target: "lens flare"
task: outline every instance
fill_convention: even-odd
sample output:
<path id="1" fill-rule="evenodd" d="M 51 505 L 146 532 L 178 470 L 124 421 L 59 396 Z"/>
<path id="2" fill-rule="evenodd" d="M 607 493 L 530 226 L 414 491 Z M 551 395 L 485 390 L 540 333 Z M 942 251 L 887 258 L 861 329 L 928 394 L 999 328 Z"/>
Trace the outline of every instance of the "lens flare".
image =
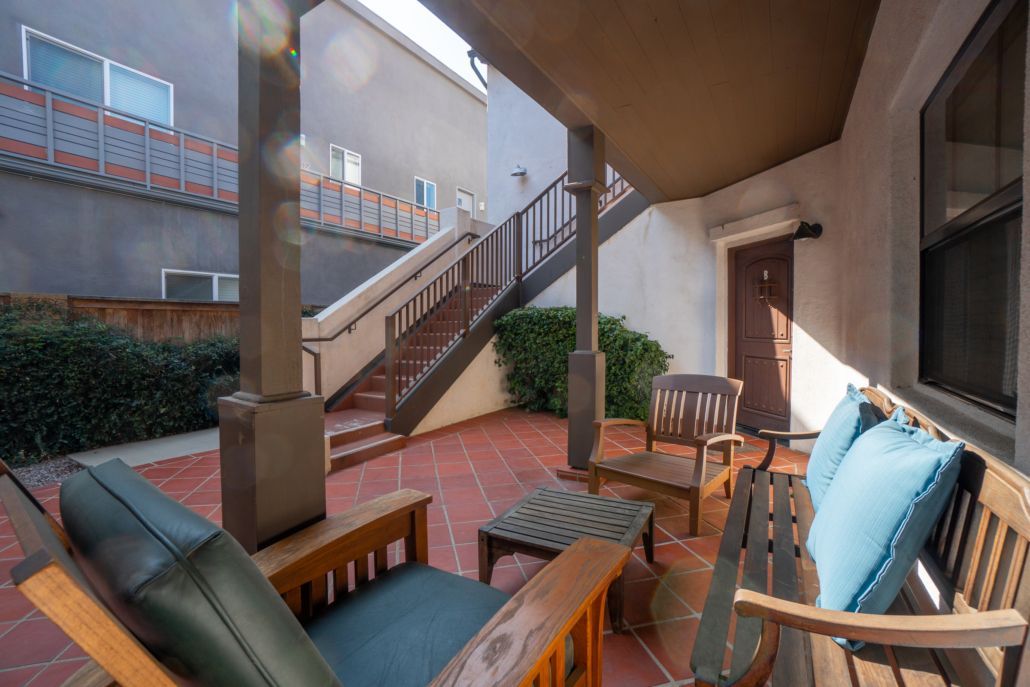
<path id="1" fill-rule="evenodd" d="M 338 92 L 356 92 L 365 87 L 371 80 L 378 68 L 379 59 L 378 48 L 366 34 L 356 30 L 348 29 L 337 34 L 325 48 L 324 59 L 319 61 L 327 75 Z"/>
<path id="2" fill-rule="evenodd" d="M 237 3 L 237 10 L 239 18 L 240 41 L 253 45 L 257 44 L 262 52 L 269 55 L 282 53 L 286 50 L 290 36 L 290 19 L 291 15 L 286 3 L 282 0 L 247 0 L 248 9 L 241 11 Z"/>

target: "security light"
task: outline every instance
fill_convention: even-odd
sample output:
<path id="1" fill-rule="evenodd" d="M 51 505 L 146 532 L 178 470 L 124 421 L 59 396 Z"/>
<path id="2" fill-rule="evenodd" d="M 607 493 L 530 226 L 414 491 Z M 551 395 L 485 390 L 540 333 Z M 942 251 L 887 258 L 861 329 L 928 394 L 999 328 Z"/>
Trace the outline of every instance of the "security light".
<path id="1" fill-rule="evenodd" d="M 823 229 L 820 223 L 810 224 L 804 221 L 801 221 L 792 238 L 795 241 L 811 239 L 816 239 L 820 237 Z"/>
<path id="2" fill-rule="evenodd" d="M 510 175 L 514 177 L 519 177 L 526 176 L 528 170 L 523 166 L 519 164 L 516 164 Z"/>

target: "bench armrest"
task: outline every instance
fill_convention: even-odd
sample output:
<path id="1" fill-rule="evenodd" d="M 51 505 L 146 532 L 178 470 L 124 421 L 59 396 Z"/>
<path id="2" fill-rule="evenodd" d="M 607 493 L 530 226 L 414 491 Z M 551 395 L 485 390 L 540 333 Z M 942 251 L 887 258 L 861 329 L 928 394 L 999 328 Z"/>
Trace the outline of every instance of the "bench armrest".
<path id="1" fill-rule="evenodd" d="M 904 615 L 886 615 L 833 611 L 784 600 L 749 590 L 737 590 L 733 607 L 740 616 L 757 617 L 776 624 L 818 634 L 885 645 L 927 648 L 962 648 L 1021 646 L 1025 640 L 1028 624 L 1019 612 L 1013 609 L 996 610 L 962 614 Z"/>
<path id="2" fill-rule="evenodd" d="M 287 593 L 320 576 L 386 547 L 394 542 L 404 538 L 407 548 L 407 561 L 428 562 L 427 507 L 433 498 L 428 494 L 410 489 L 403 489 L 380 497 L 313 524 L 254 554 L 252 559 L 280 594 Z"/>
<path id="3" fill-rule="evenodd" d="M 630 548 L 616 543 L 587 538 L 577 541 L 545 567 L 503 606 L 448 664 L 432 683 L 432 687 L 478 684 L 499 687 L 533 684 L 600 684 L 600 655 L 606 593 L 609 586 L 620 574 L 631 553 Z M 575 665 L 569 680 L 564 680 L 566 637 L 572 636 Z M 581 676 L 587 679 L 581 683 L 576 682 Z"/>
<path id="4" fill-rule="evenodd" d="M 785 432 L 763 429 L 758 432 L 759 438 L 763 438 L 768 440 L 768 446 L 766 454 L 761 462 L 756 468 L 756 470 L 768 470 L 774 456 L 776 448 L 776 442 L 779 440 L 797 440 L 814 439 L 818 437 L 822 430 L 803 432 Z"/>
<path id="5" fill-rule="evenodd" d="M 623 418 L 610 418 L 593 422 L 594 430 L 594 441 L 589 461 L 594 463 L 601 462 L 604 458 L 604 436 L 606 428 L 617 426 L 636 426 L 646 429 L 647 425 L 645 421 Z"/>
<path id="6" fill-rule="evenodd" d="M 730 442 L 734 445 L 741 445 L 746 442 L 740 435 L 728 433 L 709 433 L 696 436 L 694 442 L 696 448 L 709 447 L 713 445 L 726 442 Z"/>

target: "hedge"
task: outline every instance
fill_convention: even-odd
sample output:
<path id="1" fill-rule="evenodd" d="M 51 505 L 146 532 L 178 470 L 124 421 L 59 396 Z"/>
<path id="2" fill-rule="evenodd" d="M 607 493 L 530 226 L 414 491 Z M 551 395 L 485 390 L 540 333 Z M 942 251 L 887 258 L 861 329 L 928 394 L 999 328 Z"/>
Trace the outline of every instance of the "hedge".
<path id="1" fill-rule="evenodd" d="M 223 392 L 240 369 L 238 339 L 219 338 L 192 343 L 139 341 L 126 332 L 89 317 L 75 316 L 46 303 L 30 302 L 0 307 L 0 456 L 16 465 L 29 464 L 45 457 L 206 428 L 218 422 L 208 396 L 213 380 L 218 380 Z"/>
<path id="2" fill-rule="evenodd" d="M 575 309 L 570 307 L 539 308 L 527 307 L 511 311 L 497 320 L 495 349 L 498 355 L 497 365 L 510 367 L 507 377 L 508 388 L 514 402 L 531 410 L 549 410 L 563 417 L 567 415 L 568 385 L 568 356 L 575 348 Z M 668 372 L 668 361 L 672 356 L 664 351 L 658 342 L 625 326 L 623 318 L 603 315 L 599 315 L 599 346 L 606 356 L 606 416 L 645 419 L 647 414 L 652 377 Z"/>

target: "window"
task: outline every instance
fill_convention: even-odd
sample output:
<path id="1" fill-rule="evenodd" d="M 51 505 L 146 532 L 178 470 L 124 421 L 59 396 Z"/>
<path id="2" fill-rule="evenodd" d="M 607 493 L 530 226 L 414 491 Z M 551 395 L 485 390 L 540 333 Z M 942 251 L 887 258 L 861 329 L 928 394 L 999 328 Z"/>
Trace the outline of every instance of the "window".
<path id="1" fill-rule="evenodd" d="M 342 180 L 350 184 L 361 186 L 361 176 L 362 160 L 361 155 L 330 143 L 330 177 Z"/>
<path id="2" fill-rule="evenodd" d="M 436 209 L 436 192 L 437 188 L 435 183 L 416 176 L 415 179 L 415 191 L 414 195 L 416 204 L 421 205 L 434 210 Z"/>
<path id="3" fill-rule="evenodd" d="M 1018 338 L 1019 286 L 1022 204 L 1023 110 L 1027 15 L 1027 4 L 1020 0 L 1000 0 L 986 13 L 922 109 L 922 271 L 920 375 L 923 380 L 1009 416 L 1015 415 Z"/>
<path id="4" fill-rule="evenodd" d="M 168 126 L 173 125 L 173 85 L 80 49 L 66 43 L 23 27 L 24 75 L 27 80 L 95 102 Z"/>
<path id="5" fill-rule="evenodd" d="M 239 302 L 239 279 L 238 275 L 163 269 L 162 274 L 162 297 L 166 299 L 204 301 L 220 301 Z"/>

